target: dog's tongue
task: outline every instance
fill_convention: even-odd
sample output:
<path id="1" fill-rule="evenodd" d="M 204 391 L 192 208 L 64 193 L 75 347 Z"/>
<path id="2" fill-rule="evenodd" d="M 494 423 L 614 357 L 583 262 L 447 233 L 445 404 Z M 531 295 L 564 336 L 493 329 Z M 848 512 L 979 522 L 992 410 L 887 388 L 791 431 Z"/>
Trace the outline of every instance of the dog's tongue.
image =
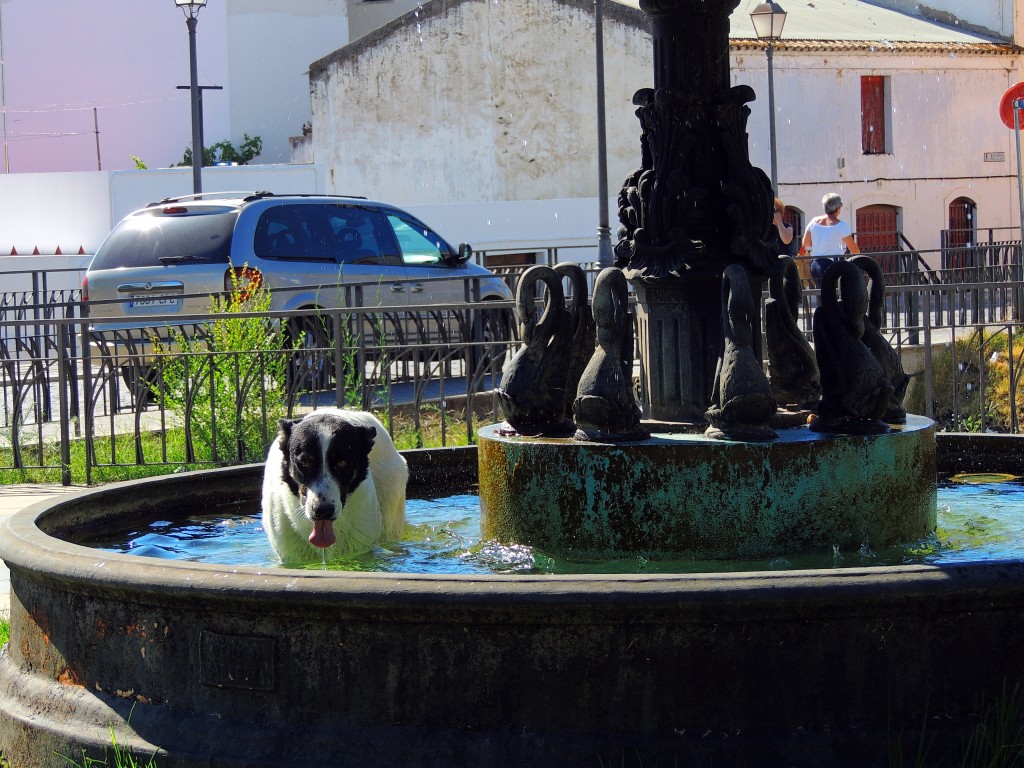
<path id="1" fill-rule="evenodd" d="M 313 545 L 321 549 L 326 548 L 332 545 L 336 542 L 336 538 L 333 528 L 333 523 L 329 520 L 316 520 L 313 524 L 313 530 L 309 537 L 309 542 Z"/>

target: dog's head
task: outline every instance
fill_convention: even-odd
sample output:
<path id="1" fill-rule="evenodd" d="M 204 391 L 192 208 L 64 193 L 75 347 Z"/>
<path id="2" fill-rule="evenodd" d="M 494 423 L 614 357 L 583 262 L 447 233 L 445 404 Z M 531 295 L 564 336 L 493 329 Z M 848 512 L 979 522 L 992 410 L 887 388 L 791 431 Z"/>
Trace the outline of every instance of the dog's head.
<path id="1" fill-rule="evenodd" d="M 278 443 L 282 453 L 282 476 L 292 492 L 298 496 L 303 513 L 313 522 L 316 528 L 314 536 L 319 532 L 333 539 L 333 534 L 329 533 L 330 525 L 339 515 L 349 495 L 367 478 L 369 471 L 369 456 L 376 434 L 376 428 L 352 423 L 334 414 L 313 413 L 299 420 L 282 419 L 279 423 Z M 320 545 L 311 538 L 312 543 Z"/>

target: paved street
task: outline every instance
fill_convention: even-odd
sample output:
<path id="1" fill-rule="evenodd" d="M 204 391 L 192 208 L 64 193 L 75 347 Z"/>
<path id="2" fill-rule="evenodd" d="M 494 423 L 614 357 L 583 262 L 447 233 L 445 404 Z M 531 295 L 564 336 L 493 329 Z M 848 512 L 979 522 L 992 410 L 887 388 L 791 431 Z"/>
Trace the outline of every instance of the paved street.
<path id="1" fill-rule="evenodd" d="M 9 517 L 15 513 L 35 503 L 78 491 L 77 487 L 64 487 L 58 484 L 25 484 L 21 485 L 0 485 L 0 526 Z M 9 615 L 10 605 L 10 575 L 6 566 L 0 560 L 0 615 L 5 617 Z"/>

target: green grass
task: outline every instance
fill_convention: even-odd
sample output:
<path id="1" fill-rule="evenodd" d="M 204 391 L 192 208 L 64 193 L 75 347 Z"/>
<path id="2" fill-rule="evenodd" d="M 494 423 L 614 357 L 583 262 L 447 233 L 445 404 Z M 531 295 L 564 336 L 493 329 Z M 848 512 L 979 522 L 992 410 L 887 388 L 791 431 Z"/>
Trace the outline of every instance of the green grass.
<path id="1" fill-rule="evenodd" d="M 136 464 L 136 445 L 133 435 L 117 435 L 113 441 L 109 438 L 98 438 L 93 441 L 97 460 L 107 466 L 93 466 L 91 476 L 92 483 L 100 484 L 165 475 L 178 471 L 209 468 L 216 465 L 208 461 L 186 462 L 186 446 L 184 429 L 175 427 L 162 432 L 143 433 L 140 437 L 143 464 Z M 463 413 L 455 411 L 443 411 L 437 406 L 427 405 L 420 408 L 418 416 L 410 409 L 398 409 L 391 429 L 396 446 L 401 450 L 409 449 L 467 445 L 471 443 Z M 0 485 L 27 483 L 61 483 L 60 469 L 28 468 L 24 469 L 0 469 Z M 42 451 L 25 448 L 21 451 L 23 464 L 56 465 L 60 463 L 59 446 L 54 443 L 44 446 Z M 70 470 L 73 484 L 86 484 L 85 440 L 75 440 L 71 444 Z M 485 414 L 472 419 L 472 434 L 495 419 Z M 13 456 L 9 448 L 0 449 L 0 467 L 13 465 Z M 262 453 L 247 458 L 246 463 L 258 462 L 264 457 Z M 275 437 L 275 424 L 269 426 L 268 443 Z M 387 414 L 379 411 L 378 415 L 387 426 Z"/>
<path id="2" fill-rule="evenodd" d="M 1018 683 L 1009 689 L 1005 680 L 1001 693 L 992 700 L 984 701 L 975 723 L 968 736 L 947 754 L 937 756 L 932 753 L 938 732 L 929 729 L 930 724 L 937 723 L 941 732 L 941 718 L 924 717 L 916 743 L 908 745 L 903 743 L 902 735 L 889 733 L 889 767 L 894 768 L 933 766 L 937 768 L 1024 768 L 1024 691 Z"/>
<path id="3" fill-rule="evenodd" d="M 108 438 L 95 439 L 94 443 L 97 460 L 114 466 L 93 466 L 92 479 L 97 484 L 166 474 L 175 470 L 186 458 L 184 432 L 180 429 L 167 430 L 162 440 L 159 433 L 143 433 L 140 437 L 145 464 L 136 464 L 136 446 L 132 435 L 118 435 L 113 442 Z M 54 468 L 29 468 L 25 469 L 0 469 L 0 484 L 35 483 L 56 483 L 61 481 L 61 470 Z M 27 464 L 52 465 L 61 463 L 58 444 L 49 444 L 41 450 L 22 449 L 22 461 Z M 71 443 L 71 474 L 73 483 L 86 483 L 86 446 L 84 440 L 76 440 Z M 0 466 L 13 464 L 12 452 L 3 448 L 0 452 Z M 177 466 L 167 466 L 164 461 Z"/>
<path id="4" fill-rule="evenodd" d="M 143 762 L 130 751 L 119 745 L 113 726 L 110 731 L 111 746 L 106 750 L 106 755 L 99 759 L 90 757 L 83 753 L 80 761 L 58 754 L 71 768 L 158 768 L 154 755 Z"/>

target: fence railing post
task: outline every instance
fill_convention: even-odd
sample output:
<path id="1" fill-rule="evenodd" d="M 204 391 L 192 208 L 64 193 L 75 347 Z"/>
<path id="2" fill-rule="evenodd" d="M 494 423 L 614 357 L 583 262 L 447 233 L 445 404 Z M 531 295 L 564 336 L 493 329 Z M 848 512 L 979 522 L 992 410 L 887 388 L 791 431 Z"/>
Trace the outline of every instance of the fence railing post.
<path id="1" fill-rule="evenodd" d="M 81 334 L 82 364 L 82 378 L 85 397 L 83 420 L 85 447 L 85 483 L 90 486 L 92 482 L 92 470 L 95 459 L 94 424 L 96 403 L 96 399 L 93 395 L 93 380 L 91 358 L 92 347 L 89 343 L 89 321 L 82 312 L 82 317 L 77 326 L 77 332 Z"/>
<path id="2" fill-rule="evenodd" d="M 934 420 L 933 378 L 931 332 L 931 292 L 926 290 L 923 296 L 924 309 L 923 314 L 924 355 L 925 363 L 924 373 L 925 383 L 925 415 Z"/>
<path id="3" fill-rule="evenodd" d="M 68 386 L 75 386 L 74 378 L 68 376 L 68 371 L 74 367 L 73 361 L 69 361 L 66 354 L 70 347 L 68 343 L 68 325 L 64 322 L 58 322 L 57 369 L 59 385 L 58 390 L 58 400 L 60 440 L 61 483 L 65 486 L 72 485 L 70 448 L 71 444 L 71 415 L 69 405 L 69 397 Z"/>

